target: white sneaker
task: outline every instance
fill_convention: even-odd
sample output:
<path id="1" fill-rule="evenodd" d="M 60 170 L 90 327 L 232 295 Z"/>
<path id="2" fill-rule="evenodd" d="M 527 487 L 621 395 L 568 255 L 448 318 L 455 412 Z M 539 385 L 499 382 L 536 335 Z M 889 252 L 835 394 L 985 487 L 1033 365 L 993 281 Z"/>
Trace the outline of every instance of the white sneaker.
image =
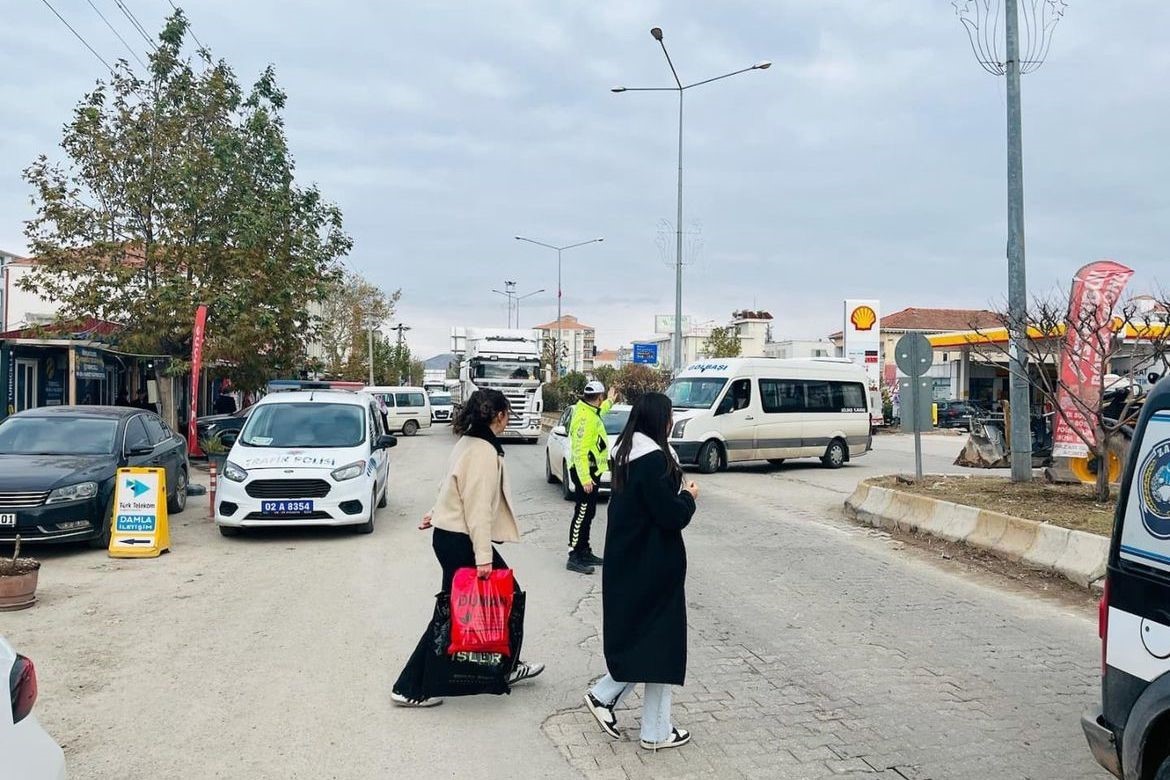
<path id="1" fill-rule="evenodd" d="M 612 706 L 608 706 L 593 696 L 591 692 L 586 692 L 584 699 L 585 704 L 605 733 L 614 739 L 620 739 L 621 735 L 617 728 L 617 720 Z"/>
<path id="2" fill-rule="evenodd" d="M 390 696 L 391 702 L 396 706 L 406 708 L 426 708 L 433 707 L 443 704 L 443 698 L 434 697 L 423 699 L 410 699 L 396 692 L 392 692 Z"/>
<path id="3" fill-rule="evenodd" d="M 541 663 L 528 663 L 520 661 L 513 670 L 509 677 L 509 685 L 513 685 L 533 678 L 541 674 L 545 670 L 545 665 Z"/>
<path id="4" fill-rule="evenodd" d="M 691 738 L 690 733 L 684 729 L 674 727 L 668 739 L 662 742 L 655 743 L 644 740 L 640 742 L 642 748 L 654 751 L 665 749 L 680 747 L 689 743 Z"/>

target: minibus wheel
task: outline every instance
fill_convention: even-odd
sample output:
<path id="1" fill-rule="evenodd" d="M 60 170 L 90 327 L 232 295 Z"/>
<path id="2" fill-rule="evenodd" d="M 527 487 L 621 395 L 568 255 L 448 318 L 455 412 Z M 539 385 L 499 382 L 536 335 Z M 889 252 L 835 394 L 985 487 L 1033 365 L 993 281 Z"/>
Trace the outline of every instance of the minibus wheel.
<path id="1" fill-rule="evenodd" d="M 403 434 L 406 436 L 413 436 L 419 431 L 419 424 L 413 420 L 409 420 L 404 423 L 403 430 Z"/>
<path id="2" fill-rule="evenodd" d="M 822 458 L 822 462 L 827 468 L 834 469 L 842 468 L 848 457 L 848 453 L 845 442 L 840 439 L 834 439 L 828 446 L 825 454 Z"/>
<path id="3" fill-rule="evenodd" d="M 716 441 L 712 440 L 705 443 L 701 448 L 698 454 L 697 461 L 699 471 L 704 474 L 710 474 L 723 469 L 724 459 L 720 445 Z"/>

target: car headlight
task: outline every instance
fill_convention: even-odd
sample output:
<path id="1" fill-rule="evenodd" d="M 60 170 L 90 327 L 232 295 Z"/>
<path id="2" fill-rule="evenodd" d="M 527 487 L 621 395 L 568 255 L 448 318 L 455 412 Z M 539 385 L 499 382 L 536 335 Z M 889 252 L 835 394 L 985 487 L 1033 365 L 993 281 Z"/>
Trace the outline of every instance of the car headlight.
<path id="1" fill-rule="evenodd" d="M 346 481 L 357 477 L 363 474 L 366 468 L 366 462 L 362 460 L 341 467 L 332 471 L 331 475 L 335 481 Z"/>
<path id="2" fill-rule="evenodd" d="M 230 461 L 226 461 L 223 472 L 224 477 L 232 481 L 243 483 L 248 477 L 248 472 Z"/>
<path id="3" fill-rule="evenodd" d="M 53 490 L 46 499 L 46 504 L 50 504 L 64 502 L 85 500 L 96 496 L 98 491 L 98 483 L 91 481 L 66 486 Z"/>
<path id="4" fill-rule="evenodd" d="M 685 429 L 691 418 L 677 421 L 673 427 L 671 435 L 672 438 L 680 438 L 684 435 Z"/>

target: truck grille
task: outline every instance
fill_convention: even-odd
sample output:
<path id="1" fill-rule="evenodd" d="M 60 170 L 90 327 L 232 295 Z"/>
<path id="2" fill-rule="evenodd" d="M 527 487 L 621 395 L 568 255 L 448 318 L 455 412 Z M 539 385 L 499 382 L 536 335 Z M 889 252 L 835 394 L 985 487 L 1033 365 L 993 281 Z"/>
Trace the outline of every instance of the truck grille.
<path id="1" fill-rule="evenodd" d="M 41 506 L 46 500 L 49 494 L 48 491 L 38 492 L 32 492 L 6 491 L 0 493 L 0 509 L 31 508 Z"/>
<path id="2" fill-rule="evenodd" d="M 324 480 L 318 479 L 269 479 L 254 481 L 248 484 L 245 489 L 248 495 L 254 498 L 272 499 L 324 498 L 330 491 L 330 484 Z"/>

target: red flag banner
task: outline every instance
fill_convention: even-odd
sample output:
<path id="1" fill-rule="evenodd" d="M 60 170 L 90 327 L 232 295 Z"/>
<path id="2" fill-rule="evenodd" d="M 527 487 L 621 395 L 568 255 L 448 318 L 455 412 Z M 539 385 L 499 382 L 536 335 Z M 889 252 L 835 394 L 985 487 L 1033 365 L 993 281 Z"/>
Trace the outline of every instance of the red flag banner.
<path id="1" fill-rule="evenodd" d="M 1113 336 L 1113 310 L 1133 273 L 1131 269 L 1110 260 L 1101 260 L 1082 267 L 1075 275 L 1070 295 L 1066 330 L 1059 369 L 1061 382 L 1057 394 L 1057 404 L 1060 411 L 1055 418 L 1053 455 L 1057 457 L 1084 458 L 1090 453 L 1085 440 L 1096 443 L 1096 426 L 1094 420 L 1084 414 L 1084 409 L 1096 410 L 1100 406 L 1102 371 L 1100 346 Z"/>
<path id="2" fill-rule="evenodd" d="M 198 405 L 207 312 L 206 304 L 200 304 L 196 310 L 192 342 L 191 381 L 190 404 L 187 437 L 189 455 L 202 455 L 197 438 L 197 409 Z"/>

